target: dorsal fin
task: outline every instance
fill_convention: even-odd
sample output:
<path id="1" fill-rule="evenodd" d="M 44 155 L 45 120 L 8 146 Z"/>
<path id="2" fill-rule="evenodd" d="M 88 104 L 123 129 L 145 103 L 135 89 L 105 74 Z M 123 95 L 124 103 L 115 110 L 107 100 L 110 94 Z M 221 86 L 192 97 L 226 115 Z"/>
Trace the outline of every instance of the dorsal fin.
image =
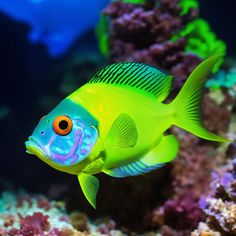
<path id="1" fill-rule="evenodd" d="M 136 88 L 134 89 L 140 90 L 148 94 L 156 97 L 160 102 L 166 99 L 169 94 L 172 84 L 173 76 L 169 75 L 154 67 L 145 64 L 134 62 L 125 62 L 121 63 L 118 63 L 107 66 L 96 73 L 94 77 L 88 83 L 100 83 L 111 84 L 116 86 L 127 87 Z"/>

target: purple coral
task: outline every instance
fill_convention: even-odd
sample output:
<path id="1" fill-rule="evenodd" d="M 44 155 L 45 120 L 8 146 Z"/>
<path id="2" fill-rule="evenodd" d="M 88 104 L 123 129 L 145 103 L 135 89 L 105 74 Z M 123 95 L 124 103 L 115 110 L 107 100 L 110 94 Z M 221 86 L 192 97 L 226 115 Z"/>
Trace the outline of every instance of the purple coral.
<path id="1" fill-rule="evenodd" d="M 217 229 L 224 234 L 228 233 L 234 235 L 236 234 L 236 157 L 227 165 L 221 168 L 217 171 L 213 172 L 212 176 L 211 189 L 209 195 L 205 198 L 201 199 L 200 205 L 206 215 L 207 219 L 206 222 L 210 225 L 212 229 Z"/>
<path id="2" fill-rule="evenodd" d="M 206 218 L 205 217 L 204 213 L 199 206 L 199 201 L 202 195 L 203 194 L 208 192 L 211 176 L 211 171 L 213 170 L 223 162 L 222 154 L 217 152 L 214 146 L 208 143 L 202 143 L 197 137 L 173 127 L 172 132 L 177 136 L 180 143 L 180 149 L 178 157 L 174 164 L 172 172 L 173 178 L 172 187 L 173 191 L 172 196 L 164 202 L 162 206 L 158 207 L 152 211 L 148 217 L 149 226 L 156 228 L 161 228 L 162 235 L 190 235 L 191 230 L 197 227 L 198 223 Z M 163 233 L 168 231 L 169 233 Z M 173 234 L 170 234 L 171 230 Z"/>
<path id="3" fill-rule="evenodd" d="M 187 44 L 185 38 L 181 37 L 175 41 L 171 38 L 176 34 L 181 31 L 188 22 L 194 20 L 198 15 L 198 9 L 190 9 L 186 15 L 181 16 L 181 8 L 179 5 L 180 0 L 160 0 L 158 5 L 153 1 L 147 1 L 145 5 L 136 5 L 125 3 L 118 1 L 110 3 L 103 13 L 111 19 L 110 30 L 110 36 L 109 40 L 110 46 L 110 54 L 111 60 L 115 62 L 124 61 L 137 61 L 161 67 L 172 73 L 176 78 L 175 87 L 180 87 L 191 72 L 201 61 L 201 60 L 198 56 L 184 52 Z"/>

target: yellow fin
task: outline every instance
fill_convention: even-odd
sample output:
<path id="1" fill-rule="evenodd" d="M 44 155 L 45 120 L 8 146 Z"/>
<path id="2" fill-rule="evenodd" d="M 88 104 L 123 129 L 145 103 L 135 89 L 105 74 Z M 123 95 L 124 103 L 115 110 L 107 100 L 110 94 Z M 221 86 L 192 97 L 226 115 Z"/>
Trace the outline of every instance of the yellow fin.
<path id="1" fill-rule="evenodd" d="M 204 128 L 202 123 L 200 119 L 200 103 L 202 95 L 202 90 L 207 79 L 214 66 L 222 56 L 222 54 L 217 54 L 207 59 L 198 65 L 190 75 L 180 92 L 175 99 L 170 105 L 170 106 L 173 111 L 174 124 L 188 131 L 201 138 L 214 141 L 223 142 L 230 142 L 230 141 L 211 132 Z"/>
<path id="2" fill-rule="evenodd" d="M 100 172 L 101 169 L 104 163 L 104 162 L 103 158 L 100 158 L 96 160 L 91 162 L 90 164 L 83 169 L 83 173 L 90 174 L 94 174 Z"/>
<path id="3" fill-rule="evenodd" d="M 115 147 L 120 148 L 125 148 L 134 147 L 136 144 L 138 137 L 138 135 L 136 125 L 133 119 L 128 115 L 124 113 L 121 113 L 116 119 L 113 123 L 111 128 L 108 134 L 106 139 L 109 146 L 109 144 Z"/>
<path id="4" fill-rule="evenodd" d="M 166 163 L 171 161 L 176 157 L 179 147 L 178 142 L 174 136 L 172 135 L 167 135 L 169 136 L 164 136 L 159 144 L 152 150 L 139 160 L 117 168 L 107 170 L 103 170 L 103 172 L 110 176 L 118 178 L 122 178 L 130 176 L 134 176 L 144 174 L 161 167 Z"/>
<path id="5" fill-rule="evenodd" d="M 92 206 L 96 209 L 96 198 L 99 187 L 99 180 L 94 176 L 87 174 L 83 173 L 79 173 L 78 175 L 78 179 L 82 190 L 86 198 Z"/>
<path id="6" fill-rule="evenodd" d="M 155 165 L 172 161 L 176 156 L 178 152 L 179 148 L 179 144 L 177 140 L 174 135 L 166 135 L 168 136 L 164 136 L 159 144 L 153 149 L 144 156 L 141 160 L 146 164 L 152 166 L 150 165 Z"/>

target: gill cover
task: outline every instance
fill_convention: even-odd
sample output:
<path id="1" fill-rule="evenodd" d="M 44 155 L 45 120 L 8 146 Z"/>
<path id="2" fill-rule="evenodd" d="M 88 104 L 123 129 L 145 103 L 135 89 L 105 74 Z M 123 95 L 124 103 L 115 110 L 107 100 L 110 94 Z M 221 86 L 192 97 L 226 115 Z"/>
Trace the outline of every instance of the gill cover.
<path id="1" fill-rule="evenodd" d="M 60 134 L 54 134 L 54 138 L 48 147 L 51 151 L 51 160 L 58 164 L 65 166 L 70 166 L 78 163 L 84 160 L 88 156 L 97 140 L 98 133 L 95 127 L 88 125 L 84 122 L 78 117 L 74 117 L 72 122 L 73 126 L 71 130 L 68 134 L 64 135 Z"/>
<path id="2" fill-rule="evenodd" d="M 38 125 L 35 129 L 27 144 L 28 147 L 33 145 L 39 148 L 46 158 L 45 161 L 48 159 L 54 163 L 63 166 L 71 166 L 76 164 L 82 161 L 89 155 L 93 148 L 98 138 L 97 121 L 81 106 L 73 102 L 69 99 L 65 99 L 53 110 L 47 115 L 41 119 Z"/>

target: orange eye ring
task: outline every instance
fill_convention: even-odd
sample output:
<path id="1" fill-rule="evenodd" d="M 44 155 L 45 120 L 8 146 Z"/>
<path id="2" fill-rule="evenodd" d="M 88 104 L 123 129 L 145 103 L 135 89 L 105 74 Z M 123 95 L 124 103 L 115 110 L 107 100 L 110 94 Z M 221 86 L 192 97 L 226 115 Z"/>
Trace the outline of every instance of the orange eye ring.
<path id="1" fill-rule="evenodd" d="M 70 133 L 72 129 L 73 125 L 72 120 L 67 116 L 64 115 L 56 117 L 53 123 L 53 128 L 55 132 L 59 135 L 64 136 Z"/>

